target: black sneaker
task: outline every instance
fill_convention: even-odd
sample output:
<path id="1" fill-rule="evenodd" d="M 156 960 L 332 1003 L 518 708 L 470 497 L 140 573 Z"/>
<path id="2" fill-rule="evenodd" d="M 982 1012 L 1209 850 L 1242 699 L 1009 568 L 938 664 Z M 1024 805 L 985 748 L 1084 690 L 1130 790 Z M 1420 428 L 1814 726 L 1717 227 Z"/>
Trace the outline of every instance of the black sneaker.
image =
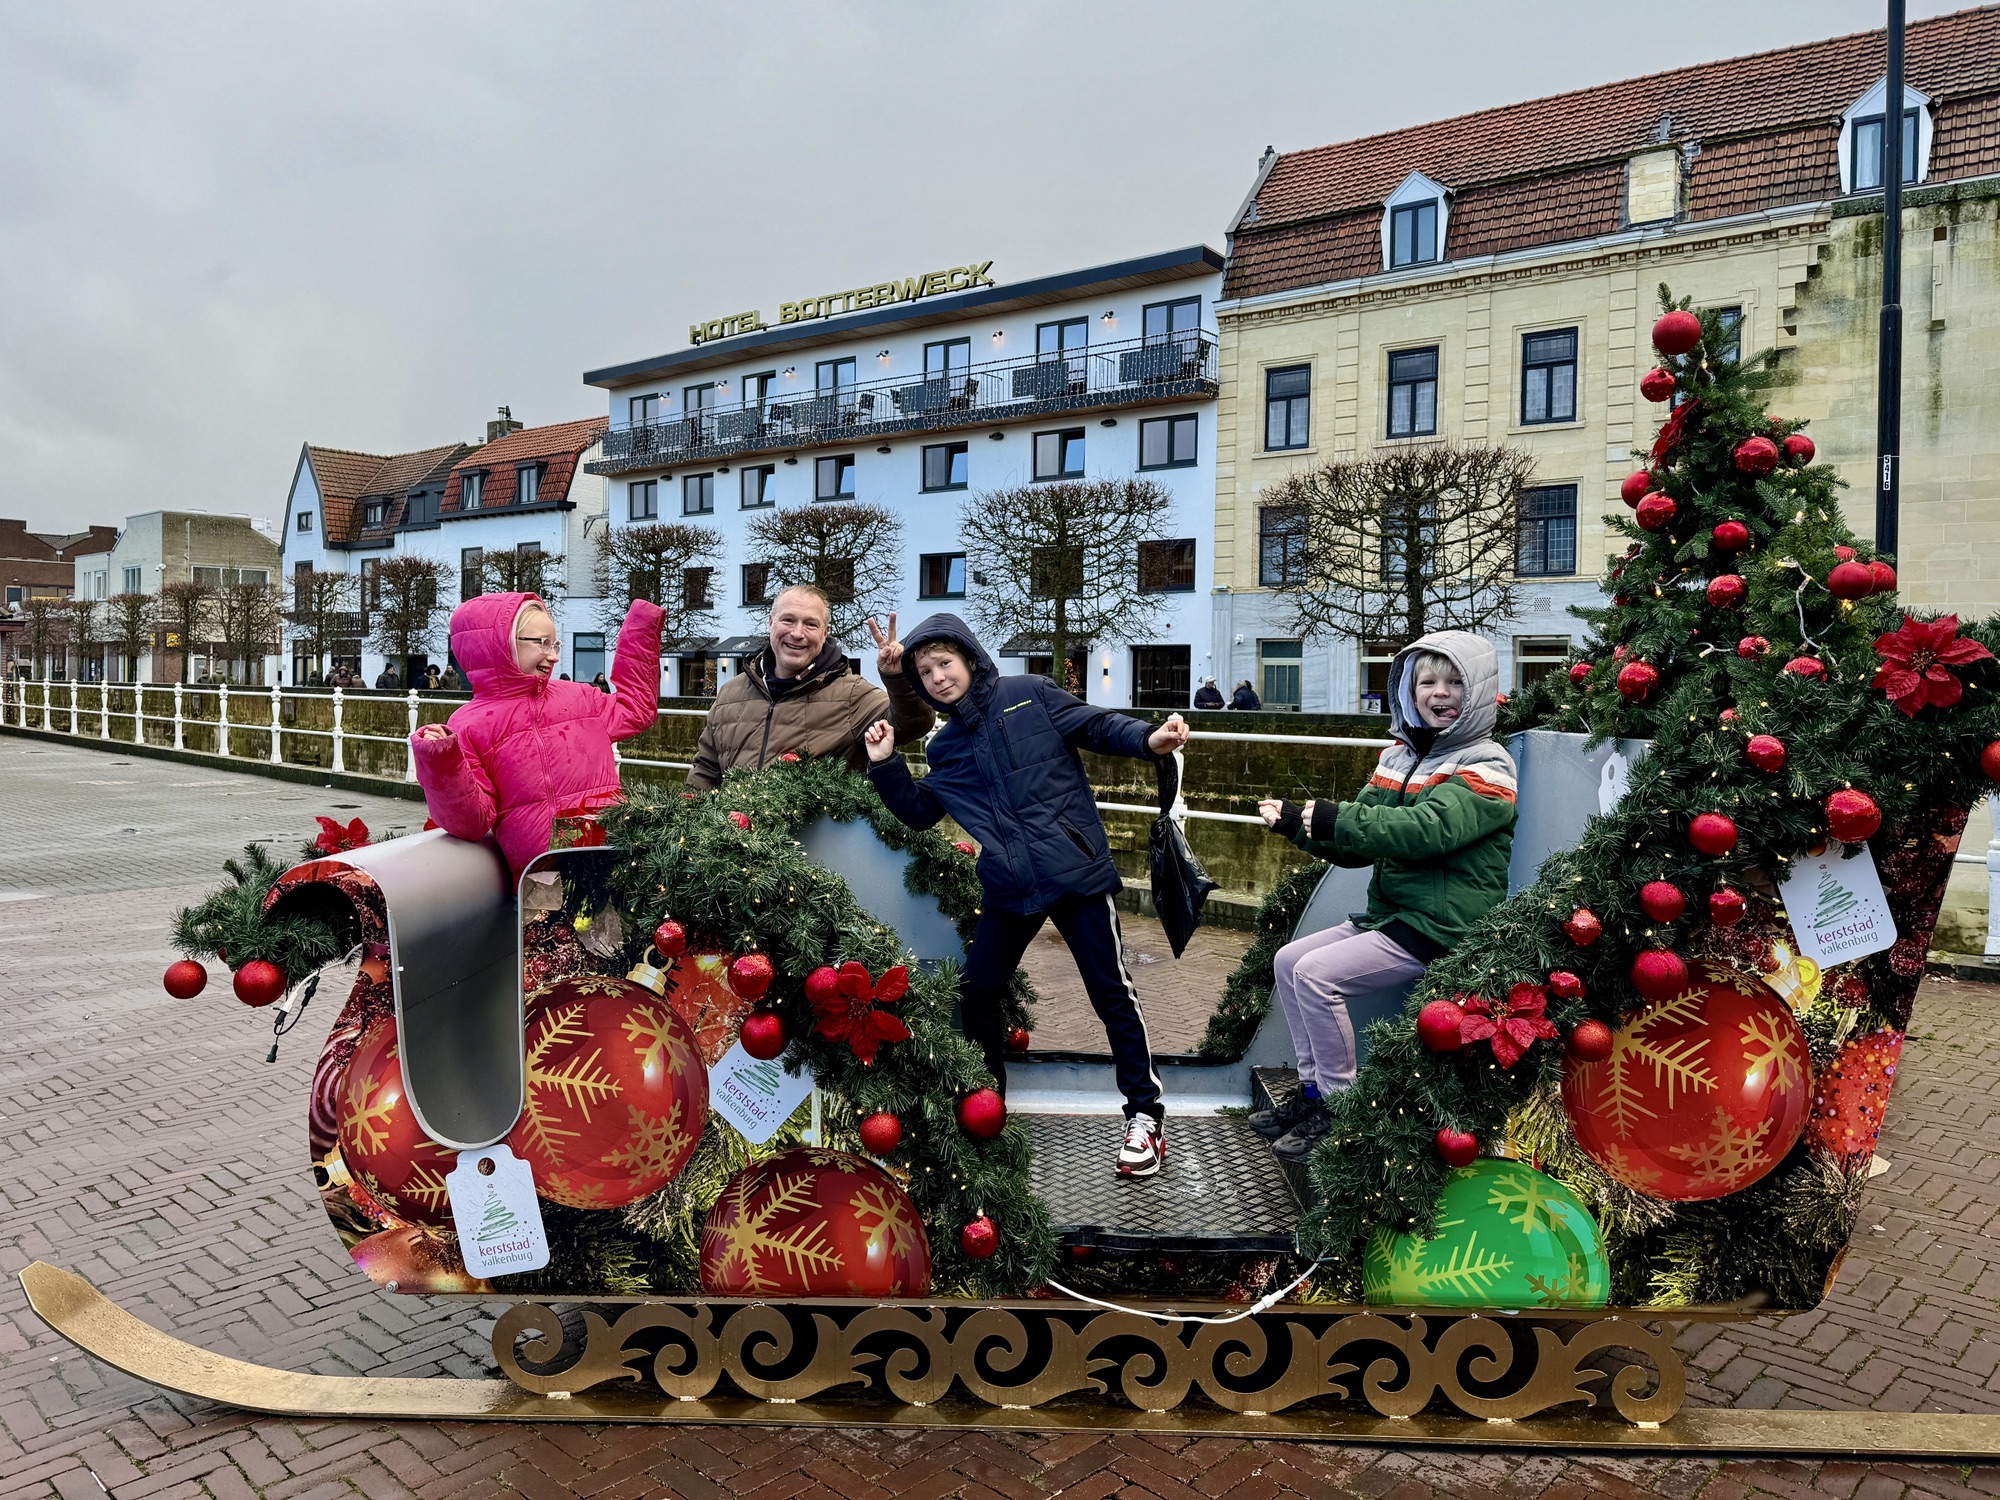
<path id="1" fill-rule="evenodd" d="M 1315 1101 L 1312 1109 L 1304 1115 L 1290 1131 L 1273 1144 L 1273 1151 L 1280 1159 L 1290 1162 L 1303 1162 L 1330 1130 L 1333 1122 L 1331 1113 L 1323 1100 Z"/>
<path id="2" fill-rule="evenodd" d="M 1303 1119 L 1315 1101 L 1309 1098 L 1302 1087 L 1293 1090 L 1285 1100 L 1271 1108 L 1254 1112 L 1247 1117 L 1247 1123 L 1254 1132 L 1267 1141 L 1274 1141 L 1286 1134 Z"/>

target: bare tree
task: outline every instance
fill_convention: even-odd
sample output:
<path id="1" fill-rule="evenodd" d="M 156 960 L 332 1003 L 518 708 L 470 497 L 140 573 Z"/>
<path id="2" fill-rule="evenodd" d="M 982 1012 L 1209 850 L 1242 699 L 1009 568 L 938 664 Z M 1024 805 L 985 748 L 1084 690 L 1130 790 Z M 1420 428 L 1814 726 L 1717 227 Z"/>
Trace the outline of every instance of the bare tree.
<path id="1" fill-rule="evenodd" d="M 105 613 L 103 600 L 74 596 L 66 601 L 65 634 L 69 647 L 77 656 L 76 676 L 80 680 L 90 680 L 93 658 L 99 657 L 105 641 Z"/>
<path id="2" fill-rule="evenodd" d="M 715 618 L 714 590 L 709 587 L 691 588 L 689 574 L 697 572 L 705 585 L 715 563 L 723 554 L 723 540 L 714 528 L 683 522 L 658 522 L 635 526 L 609 528 L 598 537 L 593 586 L 602 599 L 602 622 L 608 631 L 616 631 L 633 601 L 643 599 L 660 606 L 664 614 L 663 642 L 678 645 L 713 631 Z"/>
<path id="3" fill-rule="evenodd" d="M 217 600 L 218 638 L 233 666 L 241 665 L 240 675 L 232 674 L 232 680 L 248 683 L 261 680 L 262 658 L 278 649 L 280 600 L 278 587 L 267 583 L 237 583 L 223 586 Z"/>
<path id="4" fill-rule="evenodd" d="M 152 646 L 157 620 L 157 604 L 153 597 L 144 593 L 129 592 L 116 595 L 107 600 L 106 643 L 115 648 L 121 657 L 126 680 L 137 683 L 139 677 L 140 659 Z"/>
<path id="5" fill-rule="evenodd" d="M 960 532 L 976 582 L 968 603 L 978 626 L 995 636 L 1032 635 L 1049 640 L 1053 670 L 1063 672 L 1072 644 L 1086 647 L 1098 640 L 1129 639 L 1155 628 L 1163 612 L 1156 578 L 1141 573 L 1159 566 L 1147 544 L 1159 539 L 1173 507 L 1172 493 L 1151 480 L 1125 479 L 1023 485 L 970 496 L 960 509 Z"/>
<path id="6" fill-rule="evenodd" d="M 559 577 L 564 558 L 559 554 L 547 554 L 532 544 L 508 550 L 490 550 L 483 553 L 481 564 L 483 589 L 487 592 L 511 592 L 532 593 L 547 599 L 549 579 Z"/>
<path id="7" fill-rule="evenodd" d="M 169 637 L 166 644 L 179 652 L 178 682 L 189 681 L 189 665 L 195 648 L 212 638 L 217 589 L 212 585 L 192 580 L 180 580 L 164 584 L 159 593 L 160 624 Z"/>
<path id="8" fill-rule="evenodd" d="M 1263 571 L 1290 606 L 1293 628 L 1302 636 L 1336 634 L 1401 646 L 1434 629 L 1480 630 L 1512 617 L 1519 602 L 1514 570 L 1522 541 L 1519 500 L 1534 470 L 1531 457 L 1518 449 L 1441 443 L 1386 451 L 1363 459 L 1330 463 L 1293 474 L 1265 493 L 1264 507 L 1279 512 L 1263 526 Z"/>
<path id="9" fill-rule="evenodd" d="M 826 594 L 831 606 L 830 637 L 838 641 L 859 638 L 866 618 L 895 610 L 902 573 L 902 521 L 893 511 L 871 504 L 817 503 L 765 513 L 750 523 L 748 533 L 750 555 L 770 568 L 769 590 L 772 595 L 794 584 L 811 584 Z"/>
<path id="10" fill-rule="evenodd" d="M 356 581 L 352 575 L 307 569 L 292 574 L 289 619 L 293 641 L 305 645 L 312 658 L 314 673 L 324 673 L 328 658 L 335 654 L 341 641 L 350 638 L 359 627 L 355 613 L 357 598 Z"/>
<path id="11" fill-rule="evenodd" d="M 452 608 L 446 591 L 455 574 L 445 562 L 427 557 L 404 555 L 383 559 L 363 585 L 371 588 L 374 597 L 363 601 L 371 645 L 404 672 L 409 658 L 429 655 Z"/>
<path id="12" fill-rule="evenodd" d="M 48 669 L 50 658 L 65 648 L 68 638 L 69 600 L 62 596 L 30 594 L 20 605 L 24 640 L 30 656 L 30 677 L 46 680 L 51 675 Z"/>

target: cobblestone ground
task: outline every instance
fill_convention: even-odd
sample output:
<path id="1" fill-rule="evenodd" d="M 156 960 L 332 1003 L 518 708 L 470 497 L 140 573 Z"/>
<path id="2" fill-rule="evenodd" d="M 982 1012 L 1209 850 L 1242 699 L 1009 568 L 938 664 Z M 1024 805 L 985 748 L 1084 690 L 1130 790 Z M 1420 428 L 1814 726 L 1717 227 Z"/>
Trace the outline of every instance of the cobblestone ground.
<path id="1" fill-rule="evenodd" d="M 250 1417 L 171 1397 L 94 1364 L 33 1319 L 12 1274 L 38 1256 L 83 1273 L 124 1306 L 198 1344 L 258 1361 L 326 1373 L 490 1375 L 484 1333 L 459 1305 L 375 1293 L 343 1258 L 302 1171 L 306 1076 L 332 1006 L 320 1007 L 267 1068 L 263 1025 L 216 986 L 194 1002 L 170 1002 L 159 989 L 169 911 L 212 885 L 220 860 L 254 836 L 290 849 L 322 810 L 361 815 L 379 832 L 420 823 L 417 805 L 0 736 L 0 1021 L 0 1449 L 0 1494 L 7 1497 L 486 1496 L 908 1497 L 1023 1495 L 1193 1497 L 1503 1495 L 1963 1495 L 2000 1493 L 2000 1470 L 1882 1465 L 1590 1460 L 1298 1443 L 1067 1435 L 319 1422 Z M 1699 1331 L 1688 1339 L 1698 1402 L 1993 1411 L 2000 1382 L 1999 1158 L 1991 1148 L 2000 1043 L 1992 1036 L 1996 991 L 1935 981 L 1924 993 L 1884 1152 L 1894 1166 L 1871 1187 L 1859 1240 L 1834 1294 L 1817 1313 L 1782 1324 Z"/>

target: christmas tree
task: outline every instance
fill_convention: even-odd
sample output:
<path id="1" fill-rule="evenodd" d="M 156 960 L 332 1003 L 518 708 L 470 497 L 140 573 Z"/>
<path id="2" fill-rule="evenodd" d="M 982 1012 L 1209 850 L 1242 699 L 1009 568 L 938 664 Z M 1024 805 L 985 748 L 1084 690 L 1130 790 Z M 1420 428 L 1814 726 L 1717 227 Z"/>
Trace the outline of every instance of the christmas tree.
<path id="1" fill-rule="evenodd" d="M 1896 603 L 1893 568 L 1846 529 L 1832 469 L 1818 465 L 1803 423 L 1773 418 L 1762 398 L 1784 375 L 1776 355 L 1734 361 L 1715 313 L 1696 314 L 1665 289 L 1653 339 L 1661 360 L 1640 385 L 1668 414 L 1621 493 L 1631 513 L 1606 519 L 1628 543 L 1603 580 L 1610 606 L 1582 612 L 1590 633 L 1570 666 L 1502 707 L 1502 733 L 1539 728 L 1650 741 L 1620 804 L 1427 972 L 1400 1019 L 1374 1028 L 1370 1053 L 1311 1163 L 1319 1198 L 1301 1231 L 1304 1248 L 1328 1258 L 1336 1291 L 1361 1288 L 1363 1255 L 1388 1265 L 1438 1229 L 1446 1183 L 1480 1152 L 1524 1158 L 1589 1207 L 1602 1234 L 1614 1305 L 1755 1302 L 1811 1306 L 1847 1238 L 1868 1157 L 1832 1149 L 1879 1129 L 1879 1094 L 1854 1129 L 1806 1128 L 1816 1082 L 1906 1025 L 1965 813 L 2000 773 L 2000 697 L 1992 654 L 2000 624 L 1908 617 Z M 1819 971 L 1801 958 L 1782 895 L 1789 868 L 1829 848 L 1872 857 L 1898 934 L 1893 946 Z"/>

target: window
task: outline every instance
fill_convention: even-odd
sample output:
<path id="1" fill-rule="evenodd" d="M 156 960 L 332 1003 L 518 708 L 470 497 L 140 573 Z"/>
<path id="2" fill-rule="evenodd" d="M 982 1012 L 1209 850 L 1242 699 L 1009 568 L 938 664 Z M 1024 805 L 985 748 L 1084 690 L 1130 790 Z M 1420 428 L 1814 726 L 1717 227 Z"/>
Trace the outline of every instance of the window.
<path id="1" fill-rule="evenodd" d="M 927 343 L 924 347 L 924 371 L 926 380 L 944 379 L 956 383 L 968 376 L 971 362 L 970 355 L 971 342 L 968 338 Z"/>
<path id="2" fill-rule="evenodd" d="M 711 474 L 683 476 L 683 515 L 703 515 L 712 513 L 714 508 L 714 486 L 715 476 Z"/>
<path id="3" fill-rule="evenodd" d="M 775 503 L 772 485 L 775 474 L 775 465 L 747 466 L 740 470 L 740 506 L 745 509 L 766 507 Z"/>
<path id="4" fill-rule="evenodd" d="M 1201 299 L 1196 297 L 1147 305 L 1142 312 L 1143 339 L 1146 344 L 1155 344 L 1191 340 L 1198 335 L 1201 315 Z"/>
<path id="5" fill-rule="evenodd" d="M 25 586 L 15 585 L 9 585 L 6 590 L 6 604 L 11 607 L 23 604 L 25 600 Z"/>
<path id="6" fill-rule="evenodd" d="M 363 525 L 367 528 L 380 527 L 386 523 L 389 503 L 385 500 L 370 500 L 363 504 Z"/>
<path id="7" fill-rule="evenodd" d="M 1060 431 L 1039 433 L 1034 435 L 1034 479 L 1049 480 L 1083 476 L 1085 464 L 1085 429 L 1077 428 Z"/>
<path id="8" fill-rule="evenodd" d="M 962 553 L 925 554 L 920 557 L 920 598 L 963 598 L 966 590 L 966 555 Z"/>
<path id="9" fill-rule="evenodd" d="M 1265 506 L 1259 511 L 1259 537 L 1260 585 L 1267 587 L 1281 587 L 1303 583 L 1305 574 L 1306 512 L 1302 506 Z"/>
<path id="10" fill-rule="evenodd" d="M 856 492 L 855 485 L 856 459 L 853 454 L 822 457 L 815 461 L 815 499 L 820 501 L 854 499 Z"/>
<path id="11" fill-rule="evenodd" d="M 1516 637 L 1514 641 L 1515 691 L 1524 690 L 1555 672 L 1564 669 L 1573 645 L 1568 637 Z"/>
<path id="12" fill-rule="evenodd" d="M 857 364 L 854 356 L 837 359 L 819 361 L 816 366 L 815 385 L 816 392 L 821 396 L 836 395 L 853 388 L 857 383 Z"/>
<path id="13" fill-rule="evenodd" d="M 1879 189 L 1884 185 L 1885 113 L 1878 112 L 1872 115 L 1854 118 L 1851 125 L 1852 192 Z M 1919 181 L 1919 109 L 1905 108 L 1901 142 L 1902 158 L 1902 181 L 1906 184 Z"/>
<path id="14" fill-rule="evenodd" d="M 223 570 L 217 567 L 195 566 L 192 570 L 194 584 L 212 587 L 221 587 Z"/>
<path id="15" fill-rule="evenodd" d="M 1050 361 L 1081 353 L 1086 349 L 1088 340 L 1088 318 L 1077 318 L 1041 324 L 1037 328 L 1037 355 L 1039 360 Z"/>
<path id="16" fill-rule="evenodd" d="M 1138 708 L 1185 709 L 1189 707 L 1191 690 L 1191 648 L 1187 645 L 1156 645 L 1132 647 L 1132 706 Z"/>
<path id="17" fill-rule="evenodd" d="M 575 680 L 588 683 L 606 669 L 605 635 L 601 632 L 578 632 L 572 638 L 572 675 Z"/>
<path id="18" fill-rule="evenodd" d="M 963 489 L 968 486 L 969 466 L 969 446 L 965 441 L 927 446 L 922 449 L 922 489 L 926 492 Z"/>
<path id="19" fill-rule="evenodd" d="M 1311 366 L 1298 365 L 1266 371 L 1265 450 L 1270 451 L 1305 449 L 1310 443 L 1309 413 Z"/>
<path id="20" fill-rule="evenodd" d="M 648 480 L 628 483 L 628 519 L 635 521 L 657 519 L 657 481 Z"/>
<path id="21" fill-rule="evenodd" d="M 542 471 L 540 464 L 519 466 L 516 471 L 517 485 L 517 503 L 523 505 L 532 505 L 539 501 L 539 482 Z"/>
<path id="22" fill-rule="evenodd" d="M 1732 362 L 1740 362 L 1742 355 L 1742 332 L 1743 310 L 1739 305 L 1717 309 L 1718 322 L 1723 330 L 1723 339 L 1716 352 L 1719 358 Z"/>
<path id="23" fill-rule="evenodd" d="M 1198 418 L 1192 415 L 1142 420 L 1139 425 L 1139 467 L 1143 470 L 1193 466 L 1197 461 Z"/>
<path id="24" fill-rule="evenodd" d="M 1438 202 L 1434 199 L 1395 207 L 1391 211 L 1389 264 L 1391 268 L 1437 261 L 1438 257 Z"/>
<path id="25" fill-rule="evenodd" d="M 269 583 L 269 574 L 267 569 L 242 568 L 237 571 L 237 581 L 246 585 L 263 585 Z"/>
<path id="26" fill-rule="evenodd" d="M 710 567 L 690 567 L 682 570 L 682 580 L 684 607 L 691 612 L 713 609 L 712 588 L 714 569 Z"/>
<path id="27" fill-rule="evenodd" d="M 1390 353 L 1389 358 L 1389 387 L 1387 437 L 1433 436 L 1437 431 L 1437 395 L 1438 349 L 1431 348 Z"/>
<path id="28" fill-rule="evenodd" d="M 1573 422 L 1576 416 L 1577 335 L 1575 329 L 1523 335 L 1521 423 L 1525 425 Z"/>
<path id="29" fill-rule="evenodd" d="M 698 654 L 679 657 L 679 691 L 682 696 L 694 698 L 714 698 L 717 692 L 718 660 L 713 655 Z"/>
<path id="30" fill-rule="evenodd" d="M 1361 689 L 1359 706 L 1362 712 L 1388 713 L 1388 684 L 1390 670 L 1398 648 L 1394 642 L 1382 640 L 1365 640 L 1361 647 Z"/>
<path id="31" fill-rule="evenodd" d="M 1138 546 L 1138 581 L 1141 592 L 1191 592 L 1195 586 L 1196 540 L 1190 539 L 1143 541 Z"/>
<path id="32" fill-rule="evenodd" d="M 297 515 L 296 530 L 301 533 L 310 533 L 313 528 L 313 513 L 308 510 L 303 510 Z"/>
<path id="33" fill-rule="evenodd" d="M 1521 492 L 1518 515 L 1519 535 L 1516 572 L 1523 576 L 1558 576 L 1576 573 L 1576 526 L 1577 486 L 1563 485 L 1526 489 Z"/>
<path id="34" fill-rule="evenodd" d="M 764 371 L 742 377 L 740 387 L 742 404 L 747 408 L 760 410 L 769 396 L 771 387 L 776 379 L 776 371 Z"/>
<path id="35" fill-rule="evenodd" d="M 461 508 L 468 511 L 479 509 L 482 504 L 485 474 L 478 472 L 468 472 L 462 476 L 462 497 Z"/>
<path id="36" fill-rule="evenodd" d="M 1259 696 L 1265 709 L 1298 711 L 1302 701 L 1301 687 L 1303 643 L 1297 640 L 1260 639 L 1258 645 L 1260 688 Z"/>
<path id="37" fill-rule="evenodd" d="M 478 597 L 483 591 L 482 583 L 483 571 L 483 549 L 475 547 L 461 549 L 460 592 L 461 602 Z"/>
<path id="38" fill-rule="evenodd" d="M 741 603 L 745 606 L 762 606 L 771 603 L 770 584 L 771 564 L 767 562 L 755 562 L 741 565 L 740 573 L 741 591 Z"/>
<path id="39" fill-rule="evenodd" d="M 363 629 L 367 628 L 369 616 L 380 608 L 379 570 L 380 559 L 369 558 L 361 560 L 359 598 Z"/>
<path id="40" fill-rule="evenodd" d="M 716 388 L 712 381 L 686 387 L 683 394 L 685 419 L 688 425 L 690 440 L 697 443 L 709 441 L 712 430 L 712 413 L 716 405 Z"/>
<path id="41" fill-rule="evenodd" d="M 657 424 L 660 416 L 660 397 L 657 392 L 628 398 L 628 427 L 635 428 Z"/>

